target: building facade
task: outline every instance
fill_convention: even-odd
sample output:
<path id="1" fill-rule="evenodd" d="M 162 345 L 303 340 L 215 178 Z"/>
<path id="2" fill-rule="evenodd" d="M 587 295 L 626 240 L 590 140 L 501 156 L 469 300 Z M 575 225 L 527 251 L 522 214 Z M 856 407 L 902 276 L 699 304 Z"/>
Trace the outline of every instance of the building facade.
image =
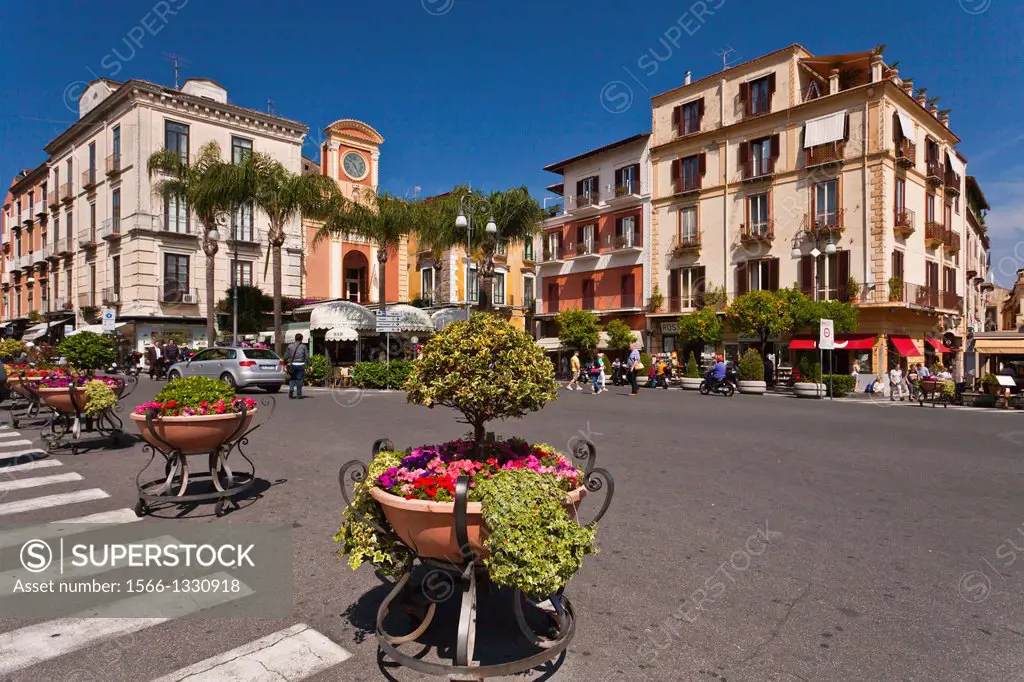
<path id="1" fill-rule="evenodd" d="M 50 242 L 48 233 L 49 221 L 48 201 L 49 197 L 48 173 L 46 163 L 20 174 L 12 182 L 3 207 L 2 245 L 3 267 L 0 273 L 0 288 L 2 292 L 3 316 L 9 335 L 23 335 L 33 322 L 39 323 L 43 315 L 49 312 L 62 313 L 70 319 L 68 297 L 51 300 L 51 289 L 48 282 Z M 33 330 L 30 340 L 42 335 Z"/>
<path id="2" fill-rule="evenodd" d="M 79 100 L 79 120 L 47 145 L 45 182 L 38 184 L 36 209 L 44 205 L 49 214 L 30 224 L 22 221 L 21 240 L 31 238 L 32 269 L 21 259 L 26 291 L 31 277 L 36 278 L 34 300 L 46 301 L 44 312 L 54 317 L 73 317 L 77 326 L 97 322 L 101 307 L 115 310 L 120 331 L 139 349 L 163 332 L 185 332 L 195 345 L 205 345 L 206 294 L 205 279 L 206 256 L 201 248 L 202 228 L 185 204 L 160 198 L 153 189 L 161 177 L 150 177 L 146 161 L 156 150 L 171 149 L 189 163 L 205 143 L 218 142 L 223 159 L 237 159 L 252 151 L 265 152 L 296 174 L 301 171 L 301 144 L 308 129 L 300 123 L 229 103 L 226 89 L 207 79 L 188 79 L 179 90 L 137 80 L 120 83 L 103 79 L 92 82 Z M 265 216 L 250 208 L 241 210 L 224 226 L 215 265 L 217 292 L 227 292 L 234 281 L 271 290 L 270 272 L 263 267 L 269 224 Z M 287 296 L 301 295 L 302 238 L 298 219 L 285 226 L 283 294 Z M 16 309 L 4 311 L 8 319 L 18 315 Z M 8 283 L 13 293 L 17 283 Z"/>
<path id="3" fill-rule="evenodd" d="M 954 149 L 959 140 L 949 127 L 949 118 L 872 52 L 816 57 L 797 44 L 653 97 L 652 170 L 651 278 L 665 295 L 663 306 L 647 314 L 655 351 L 675 349 L 674 320 L 679 314 L 705 306 L 709 297 L 717 306 L 747 291 L 795 286 L 815 300 L 849 300 L 860 307 L 859 357 L 867 372 L 953 350 L 942 342 L 954 339 L 961 349 L 967 330 L 964 307 L 968 267 L 987 260 L 987 240 L 968 236 L 967 208 L 963 200 L 966 161 Z M 750 340 L 732 336 L 726 339 L 726 353 L 734 359 Z M 774 340 L 785 361 L 787 339 Z"/>
<path id="4" fill-rule="evenodd" d="M 562 181 L 547 188 L 563 198 L 563 205 L 544 221 L 536 249 L 539 256 L 536 316 L 541 325 L 538 334 L 544 346 L 558 348 L 554 318 L 560 311 L 572 309 L 588 310 L 596 313 L 604 324 L 613 319 L 623 319 L 634 331 L 638 342 L 643 343 L 645 301 L 652 296 L 651 264 L 654 253 L 651 249 L 651 177 L 650 134 L 642 133 L 548 166 L 544 169 L 562 176 Z"/>

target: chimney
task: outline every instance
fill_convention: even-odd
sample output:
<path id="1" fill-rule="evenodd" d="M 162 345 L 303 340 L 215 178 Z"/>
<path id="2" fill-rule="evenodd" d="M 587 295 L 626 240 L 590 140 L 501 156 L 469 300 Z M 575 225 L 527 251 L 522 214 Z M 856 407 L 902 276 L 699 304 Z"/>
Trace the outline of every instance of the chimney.
<path id="1" fill-rule="evenodd" d="M 875 54 L 870 58 L 870 82 L 879 82 L 882 80 L 883 66 L 883 61 L 881 55 Z"/>
<path id="2" fill-rule="evenodd" d="M 932 103 L 929 109 L 929 111 L 937 120 L 939 117 L 939 113 L 938 115 L 939 110 L 937 104 Z"/>
<path id="3" fill-rule="evenodd" d="M 903 80 L 903 88 L 904 92 L 912 97 L 914 88 L 913 87 L 913 79 Z"/>
<path id="4" fill-rule="evenodd" d="M 839 69 L 831 69 L 829 77 L 829 94 L 835 94 L 839 92 Z"/>
<path id="5" fill-rule="evenodd" d="M 950 126 L 950 116 L 948 112 L 945 112 L 940 115 L 940 120 L 948 129 Z"/>
<path id="6" fill-rule="evenodd" d="M 919 91 L 916 98 L 917 103 L 926 109 L 927 98 L 925 92 Z"/>
<path id="7" fill-rule="evenodd" d="M 685 71 L 684 80 L 684 85 L 691 85 L 692 75 L 690 70 Z"/>

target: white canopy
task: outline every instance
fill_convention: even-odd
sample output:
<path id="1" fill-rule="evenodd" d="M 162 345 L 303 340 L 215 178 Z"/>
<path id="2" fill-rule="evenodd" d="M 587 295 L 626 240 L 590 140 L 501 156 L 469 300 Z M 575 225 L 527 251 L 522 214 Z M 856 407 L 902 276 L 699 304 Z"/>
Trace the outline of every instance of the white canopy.
<path id="1" fill-rule="evenodd" d="M 325 341 L 357 341 L 359 337 L 358 331 L 349 327 L 334 327 L 327 330 L 325 337 Z"/>
<path id="2" fill-rule="evenodd" d="M 386 310 L 388 314 L 401 316 L 401 331 L 406 332 L 433 332 L 435 327 L 430 315 L 423 310 L 410 305 L 402 304 L 387 306 Z"/>
<path id="3" fill-rule="evenodd" d="M 462 321 L 467 319 L 466 309 L 450 307 L 444 308 L 433 313 L 430 315 L 435 330 L 439 331 L 452 322 L 457 321 Z"/>
<path id="4" fill-rule="evenodd" d="M 536 343 L 544 350 L 550 352 L 559 350 L 563 348 L 562 344 L 559 338 L 555 337 L 543 337 L 545 338 L 538 339 Z"/>
<path id="5" fill-rule="evenodd" d="M 311 312 L 309 326 L 310 330 L 341 328 L 348 328 L 358 331 L 375 331 L 376 327 L 375 315 L 364 306 L 348 301 L 332 301 L 317 305 Z"/>
<path id="6" fill-rule="evenodd" d="M 897 116 L 903 136 L 910 141 L 913 142 L 915 138 L 915 129 L 913 121 L 907 114 L 900 110 L 897 110 Z"/>
<path id="7" fill-rule="evenodd" d="M 955 151 L 951 149 L 947 151 L 947 157 L 949 166 L 953 172 L 962 177 L 964 174 L 964 169 Z"/>
<path id="8" fill-rule="evenodd" d="M 68 333 L 67 336 L 72 336 L 84 332 L 89 332 L 97 334 L 105 334 L 102 324 L 94 324 L 92 325 L 86 325 L 79 328 Z M 121 328 L 127 325 L 129 323 L 119 323 L 116 328 Z M 40 326 L 45 327 L 45 324 Z M 53 328 L 54 324 L 50 326 Z"/>
<path id="9" fill-rule="evenodd" d="M 23 334 L 22 341 L 32 341 L 44 335 L 49 331 L 62 326 L 68 320 L 60 320 L 47 323 L 40 323 L 28 328 Z M 96 325 L 98 328 L 102 325 Z M 97 333 L 101 333 L 100 329 Z"/>
<path id="10" fill-rule="evenodd" d="M 605 332 L 600 332 L 598 346 L 596 347 L 600 350 L 608 350 L 609 335 Z M 633 338 L 633 342 L 638 350 L 643 349 L 643 336 L 642 332 L 635 330 L 632 331 Z"/>
<path id="11" fill-rule="evenodd" d="M 845 134 L 846 120 L 846 112 L 837 112 L 832 114 L 807 121 L 805 127 L 804 149 L 844 139 Z"/>

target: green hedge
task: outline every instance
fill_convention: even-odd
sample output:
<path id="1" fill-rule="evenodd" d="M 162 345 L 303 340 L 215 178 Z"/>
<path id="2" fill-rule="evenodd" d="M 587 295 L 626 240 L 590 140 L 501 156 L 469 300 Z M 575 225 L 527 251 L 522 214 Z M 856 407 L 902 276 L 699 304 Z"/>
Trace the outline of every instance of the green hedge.
<path id="1" fill-rule="evenodd" d="M 332 368 L 327 356 L 323 355 L 313 355 L 306 367 L 304 377 L 304 381 L 310 385 L 317 386 L 321 386 L 325 385 Z"/>
<path id="2" fill-rule="evenodd" d="M 825 384 L 827 392 L 829 389 L 831 378 L 832 390 L 835 397 L 844 397 L 855 390 L 856 379 L 851 375 L 830 375 L 826 374 L 821 376 L 821 382 Z"/>
<path id="3" fill-rule="evenodd" d="M 403 360 L 394 360 L 389 363 L 383 362 L 363 362 L 357 363 L 352 367 L 351 375 L 354 385 L 359 388 L 382 389 L 399 389 L 403 387 L 413 368 L 413 361 Z"/>

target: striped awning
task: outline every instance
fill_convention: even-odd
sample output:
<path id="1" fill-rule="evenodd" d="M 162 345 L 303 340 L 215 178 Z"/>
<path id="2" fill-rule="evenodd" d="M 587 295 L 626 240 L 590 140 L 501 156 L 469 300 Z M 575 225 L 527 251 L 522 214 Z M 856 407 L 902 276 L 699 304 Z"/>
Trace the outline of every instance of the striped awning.
<path id="1" fill-rule="evenodd" d="M 913 142 L 915 138 L 915 127 L 913 122 L 909 115 L 897 109 L 897 118 L 899 122 L 904 139 L 905 138 Z"/>
<path id="2" fill-rule="evenodd" d="M 809 148 L 843 139 L 845 135 L 846 121 L 846 112 L 842 111 L 807 121 L 805 125 L 804 148 Z"/>

